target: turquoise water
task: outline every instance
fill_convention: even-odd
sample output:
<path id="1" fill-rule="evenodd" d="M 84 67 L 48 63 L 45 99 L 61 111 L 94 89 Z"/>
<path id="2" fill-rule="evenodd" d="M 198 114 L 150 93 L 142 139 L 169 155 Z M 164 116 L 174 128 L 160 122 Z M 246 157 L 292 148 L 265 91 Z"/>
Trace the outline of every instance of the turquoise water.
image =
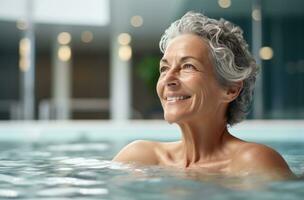
<path id="1" fill-rule="evenodd" d="M 304 178 L 291 181 L 274 182 L 261 185 L 257 180 L 252 179 L 225 178 L 217 176 L 201 176 L 176 170 L 170 170 L 157 167 L 137 167 L 115 163 L 109 161 L 120 147 L 110 142 L 101 141 L 95 142 L 77 140 L 69 143 L 48 143 L 0 142 L 0 199 L 84 199 L 88 200 L 99 199 L 116 199 L 120 200 L 137 199 L 155 199 L 159 200 L 176 199 L 206 199 L 210 200 L 237 199 L 292 199 L 299 200 L 304 198 Z M 268 142 L 267 144 L 279 151 L 284 157 L 297 175 L 301 175 L 304 171 L 304 145 L 299 142 Z"/>

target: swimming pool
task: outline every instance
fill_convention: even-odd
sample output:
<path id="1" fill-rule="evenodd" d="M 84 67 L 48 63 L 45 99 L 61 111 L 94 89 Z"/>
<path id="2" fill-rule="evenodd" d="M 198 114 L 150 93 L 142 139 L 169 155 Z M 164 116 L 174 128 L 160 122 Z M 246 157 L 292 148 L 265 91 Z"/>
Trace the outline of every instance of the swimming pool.
<path id="1" fill-rule="evenodd" d="M 147 122 L 133 121 L 126 123 L 117 123 L 105 121 L 93 121 L 87 122 L 83 121 L 75 122 L 10 122 L 0 123 L 0 199 L 84 199 L 88 200 L 95 199 L 220 199 L 302 199 L 304 194 L 304 179 L 270 183 L 262 187 L 248 190 L 242 190 L 227 186 L 243 183 L 236 179 L 225 179 L 216 176 L 200 177 L 194 174 L 154 167 L 133 167 L 109 161 L 123 145 L 135 139 L 148 139 L 169 140 L 179 138 L 179 131 L 177 127 L 169 125 L 161 121 L 153 121 Z M 304 121 L 247 121 L 234 128 L 230 131 L 243 139 L 265 143 L 271 146 L 281 153 L 296 174 L 300 175 L 304 173 Z"/>

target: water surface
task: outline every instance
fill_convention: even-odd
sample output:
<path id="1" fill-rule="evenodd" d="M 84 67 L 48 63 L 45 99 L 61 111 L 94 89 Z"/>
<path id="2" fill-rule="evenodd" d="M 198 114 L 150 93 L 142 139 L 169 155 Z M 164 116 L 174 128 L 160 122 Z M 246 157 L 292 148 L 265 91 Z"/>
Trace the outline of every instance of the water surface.
<path id="1" fill-rule="evenodd" d="M 111 142 L 87 142 L 76 141 L 69 143 L 32 143 L 0 142 L 0 199 L 84 199 L 88 200 L 99 199 L 155 199 L 159 200 L 176 199 L 205 199 L 209 200 L 238 199 L 254 200 L 259 199 L 293 199 L 298 200 L 303 199 L 304 193 L 304 179 L 289 181 L 267 183 L 250 189 L 241 189 L 237 186 L 255 183 L 256 180 L 252 179 L 225 178 L 211 175 L 203 177 L 177 170 L 170 170 L 157 167 L 136 167 L 129 165 L 125 165 L 109 161 L 118 150 Z M 304 146 L 300 143 L 284 143 L 274 142 L 268 144 L 280 152 L 297 175 L 303 174 L 304 170 Z"/>

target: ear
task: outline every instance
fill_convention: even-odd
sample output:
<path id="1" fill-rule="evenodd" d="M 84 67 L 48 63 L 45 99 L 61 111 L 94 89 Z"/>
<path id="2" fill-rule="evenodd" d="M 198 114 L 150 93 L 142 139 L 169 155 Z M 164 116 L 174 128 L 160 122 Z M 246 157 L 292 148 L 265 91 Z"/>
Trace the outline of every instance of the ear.
<path id="1" fill-rule="evenodd" d="M 231 102 L 236 99 L 239 95 L 243 87 L 243 81 L 239 81 L 241 82 L 238 82 L 232 85 L 233 86 L 228 86 L 225 91 L 224 97 L 225 101 L 229 103 L 230 102 Z"/>

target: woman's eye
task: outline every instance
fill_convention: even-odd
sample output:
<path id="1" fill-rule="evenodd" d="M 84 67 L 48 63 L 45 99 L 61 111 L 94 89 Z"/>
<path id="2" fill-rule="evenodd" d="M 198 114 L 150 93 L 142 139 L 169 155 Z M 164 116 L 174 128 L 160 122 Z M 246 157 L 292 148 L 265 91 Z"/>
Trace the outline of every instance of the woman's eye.
<path id="1" fill-rule="evenodd" d="M 162 73 L 166 71 L 167 71 L 168 67 L 166 66 L 162 66 L 159 68 L 159 72 Z"/>
<path id="2" fill-rule="evenodd" d="M 182 69 L 191 69 L 195 70 L 196 68 L 191 64 L 184 64 L 182 67 Z"/>

